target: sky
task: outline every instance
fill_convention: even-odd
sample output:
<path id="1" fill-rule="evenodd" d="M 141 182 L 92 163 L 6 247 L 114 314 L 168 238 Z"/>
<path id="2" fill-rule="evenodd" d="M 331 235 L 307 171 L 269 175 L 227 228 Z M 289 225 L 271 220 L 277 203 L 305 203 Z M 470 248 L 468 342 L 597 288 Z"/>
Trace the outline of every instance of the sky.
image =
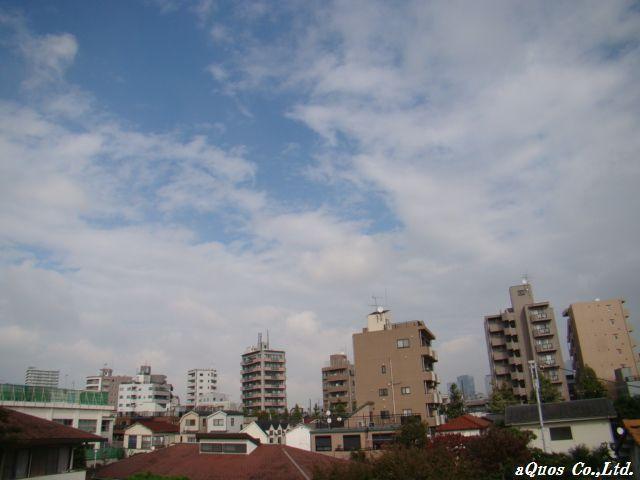
<path id="1" fill-rule="evenodd" d="M 184 398 L 187 369 L 217 367 L 221 390 L 240 400 L 240 355 L 268 330 L 272 347 L 287 350 L 289 406 L 321 400 L 321 369 L 331 353 L 352 351 L 352 334 L 366 326 L 366 315 L 381 303 L 392 310 L 395 321 L 422 320 L 435 333 L 442 387 L 462 374 L 474 375 L 478 391 L 489 371 L 482 318 L 508 307 L 508 289 L 526 274 L 538 299 L 553 302 L 563 343 L 567 325 L 560 312 L 572 302 L 623 296 L 635 325 L 640 315 L 640 134 L 640 9 L 637 2 L 506 2 L 246 1 L 48 1 L 5 1 L 0 8 L 0 381 L 22 383 L 26 366 L 61 370 L 61 385 L 78 387 L 106 363 L 119 374 L 134 374 L 141 363 L 166 376 Z"/>

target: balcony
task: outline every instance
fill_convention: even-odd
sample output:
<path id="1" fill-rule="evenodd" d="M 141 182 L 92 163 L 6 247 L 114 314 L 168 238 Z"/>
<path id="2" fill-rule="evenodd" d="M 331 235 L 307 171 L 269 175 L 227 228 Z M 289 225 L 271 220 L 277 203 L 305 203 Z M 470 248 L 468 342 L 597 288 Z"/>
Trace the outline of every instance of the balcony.
<path id="1" fill-rule="evenodd" d="M 503 331 L 503 327 L 499 324 L 495 323 L 490 323 L 488 326 L 488 331 L 491 333 L 496 333 L 501 332 Z"/>
<path id="2" fill-rule="evenodd" d="M 495 351 L 493 352 L 492 353 L 492 357 L 494 361 L 506 360 L 510 357 L 506 351 Z"/>
<path id="3" fill-rule="evenodd" d="M 348 385 L 334 385 L 332 386 L 329 385 L 325 386 L 324 390 L 330 393 L 333 392 L 346 392 L 348 389 Z"/>
<path id="4" fill-rule="evenodd" d="M 536 328 L 532 329 L 534 337 L 539 337 L 552 335 L 551 329 L 547 327 L 544 327 L 540 328 Z"/>
<path id="5" fill-rule="evenodd" d="M 549 342 L 548 343 L 538 344 L 535 345 L 536 352 L 546 352 L 553 351 L 557 350 L 557 348 L 553 343 Z"/>
<path id="6" fill-rule="evenodd" d="M 540 368 L 546 368 L 555 367 L 557 364 L 554 358 L 553 360 L 548 360 L 540 361 L 539 364 Z"/>
<path id="7" fill-rule="evenodd" d="M 260 364 L 256 364 L 256 365 L 245 367 L 242 368 L 242 374 L 261 371 L 261 366 Z"/>
<path id="8" fill-rule="evenodd" d="M 529 317 L 532 322 L 548 321 L 550 318 L 549 314 L 545 311 L 531 310 L 529 310 Z"/>
<path id="9" fill-rule="evenodd" d="M 509 368 L 506 367 L 496 366 L 494 370 L 495 370 L 495 374 L 498 376 L 506 375 L 510 375 L 511 372 Z"/>
<path id="10" fill-rule="evenodd" d="M 243 394 L 243 400 L 259 399 L 263 397 L 262 396 L 261 392 L 256 392 L 258 393 L 249 393 Z"/>
<path id="11" fill-rule="evenodd" d="M 507 335 L 513 336 L 517 335 L 517 329 L 513 327 L 508 327 L 504 329 L 504 334 Z"/>
<path id="12" fill-rule="evenodd" d="M 286 370 L 284 366 L 267 366 L 265 363 L 264 370 L 265 371 L 269 371 L 274 372 L 272 371 L 279 372 L 285 372 L 285 370 Z"/>
<path id="13" fill-rule="evenodd" d="M 435 383 L 439 383 L 439 379 L 437 374 L 435 372 L 431 371 L 426 371 L 428 372 L 423 372 L 424 377 L 422 378 L 426 381 Z"/>
<path id="14" fill-rule="evenodd" d="M 434 361 L 438 361 L 437 353 L 431 348 L 433 347 L 425 346 L 420 348 L 422 348 L 422 354 L 429 357 Z"/>
<path id="15" fill-rule="evenodd" d="M 491 338 L 490 342 L 492 347 L 500 346 L 505 345 L 506 341 L 504 337 L 491 337 Z"/>
<path id="16" fill-rule="evenodd" d="M 429 393 L 425 395 L 426 399 L 426 403 L 431 404 L 441 404 L 442 402 L 442 398 L 439 392 L 432 392 L 434 393 Z"/>

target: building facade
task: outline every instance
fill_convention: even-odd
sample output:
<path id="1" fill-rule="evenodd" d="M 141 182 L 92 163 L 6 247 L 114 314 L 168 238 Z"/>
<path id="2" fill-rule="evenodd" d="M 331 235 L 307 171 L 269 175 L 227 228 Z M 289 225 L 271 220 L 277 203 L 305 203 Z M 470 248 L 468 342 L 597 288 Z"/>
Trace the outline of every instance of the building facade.
<path id="1" fill-rule="evenodd" d="M 187 407 L 198 407 L 205 406 L 213 399 L 218 400 L 217 393 L 217 370 L 212 368 L 207 369 L 192 369 L 187 372 L 187 392 L 186 403 Z"/>
<path id="2" fill-rule="evenodd" d="M 25 375 L 25 385 L 31 386 L 54 387 L 54 388 L 59 386 L 59 370 L 45 370 L 39 369 L 31 366 L 27 368 Z"/>
<path id="3" fill-rule="evenodd" d="M 469 400 L 474 399 L 476 395 L 474 377 L 470 375 L 462 375 L 457 377 L 456 382 L 458 388 L 465 400 Z"/>
<path id="4" fill-rule="evenodd" d="M 271 349 L 268 341 L 263 343 L 261 333 L 256 346 L 249 347 L 242 357 L 241 364 L 242 402 L 244 407 L 251 412 L 266 411 L 275 411 L 282 414 L 287 408 L 286 381 L 286 359 L 284 351 Z"/>
<path id="5" fill-rule="evenodd" d="M 616 394 L 616 379 L 615 370 L 626 368 L 627 377 L 633 377 L 637 379 L 639 375 L 638 358 L 634 351 L 635 343 L 631 335 L 632 327 L 628 322 L 629 312 L 624 306 L 624 299 L 608 299 L 589 302 L 572 303 L 562 314 L 568 319 L 567 334 L 573 368 L 578 376 L 586 364 L 593 369 L 597 377 L 607 381 L 606 385 L 612 396 Z"/>
<path id="6" fill-rule="evenodd" d="M 344 409 L 345 412 L 350 413 L 355 409 L 355 374 L 354 367 L 349 361 L 345 354 L 336 354 L 330 355 L 329 365 L 322 368 L 323 407 L 325 411 L 329 410 Z"/>
<path id="7" fill-rule="evenodd" d="M 484 321 L 486 339 L 493 384 L 499 386 L 507 385 L 512 388 L 514 396 L 526 403 L 534 391 L 528 362 L 534 360 L 542 374 L 556 386 L 564 400 L 570 400 L 564 370 L 564 362 L 562 356 L 553 308 L 548 301 L 535 302 L 531 285 L 524 282 L 520 285 L 510 287 L 509 292 L 512 306 L 501 313 L 485 316 Z"/>
<path id="8" fill-rule="evenodd" d="M 119 384 L 117 411 L 119 415 L 129 415 L 152 416 L 161 415 L 170 413 L 173 386 L 167 383 L 165 375 L 151 375 L 151 366 L 141 366 L 137 375 L 132 378 L 131 382 Z"/>
<path id="9" fill-rule="evenodd" d="M 371 408 L 374 416 L 418 416 L 432 428 L 443 422 L 440 414 L 442 399 L 438 389 L 439 379 L 433 368 L 438 359 L 431 345 L 435 337 L 422 321 L 412 321 L 392 324 L 390 311 L 380 307 L 375 311 L 367 316 L 368 326 L 361 332 L 353 335 L 355 371 L 355 389 L 357 406 L 372 402 Z"/>
<path id="10" fill-rule="evenodd" d="M 131 376 L 114 376 L 112 369 L 105 366 L 100 371 L 100 375 L 88 376 L 86 378 L 85 390 L 90 391 L 107 392 L 109 404 L 117 407 L 118 399 L 119 385 L 122 383 L 129 383 L 133 380 Z"/>

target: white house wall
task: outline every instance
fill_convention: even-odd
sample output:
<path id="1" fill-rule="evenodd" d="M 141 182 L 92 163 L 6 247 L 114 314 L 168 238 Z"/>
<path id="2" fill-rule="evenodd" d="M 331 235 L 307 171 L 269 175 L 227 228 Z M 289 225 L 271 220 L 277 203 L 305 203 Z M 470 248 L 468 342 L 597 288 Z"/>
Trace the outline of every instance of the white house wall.
<path id="1" fill-rule="evenodd" d="M 305 426 L 298 426 L 289 431 L 285 435 L 285 444 L 292 447 L 301 449 L 311 451 L 311 440 L 310 429 Z"/>
<path id="2" fill-rule="evenodd" d="M 554 453 L 567 453 L 578 445 L 584 444 L 591 449 L 599 447 L 604 443 L 608 445 L 614 441 L 610 420 L 601 420 L 545 423 L 545 438 L 548 450 Z M 569 440 L 550 440 L 549 428 L 560 427 L 567 427 L 571 427 L 573 439 Z M 520 430 L 528 430 L 534 433 L 536 437 L 529 445 L 536 448 L 542 449 L 542 440 L 539 426 L 535 425 L 517 426 Z"/>

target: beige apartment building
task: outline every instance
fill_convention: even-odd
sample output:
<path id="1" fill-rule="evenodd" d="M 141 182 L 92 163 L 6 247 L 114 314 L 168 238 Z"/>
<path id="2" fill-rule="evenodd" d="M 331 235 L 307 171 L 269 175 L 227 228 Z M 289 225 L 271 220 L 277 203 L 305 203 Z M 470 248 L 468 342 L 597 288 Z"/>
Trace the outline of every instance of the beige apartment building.
<path id="1" fill-rule="evenodd" d="M 430 426 L 434 427 L 442 423 L 442 417 L 440 411 L 442 400 L 437 388 L 439 381 L 433 367 L 439 358 L 431 346 L 435 337 L 422 321 L 412 321 L 397 323 L 391 322 L 391 311 L 380 308 L 367 316 L 368 326 L 361 332 L 353 335 L 355 374 L 355 389 L 357 405 L 361 406 L 367 402 L 372 402 L 371 410 L 373 416 L 385 417 L 398 416 L 418 416 Z"/>
<path id="2" fill-rule="evenodd" d="M 637 378 L 639 374 L 638 363 L 638 358 L 634 352 L 635 343 L 631 335 L 632 327 L 628 322 L 629 312 L 624 306 L 625 301 L 621 299 L 608 299 L 589 302 L 572 303 L 562 314 L 568 318 L 568 339 L 573 366 L 577 373 L 586 365 L 593 368 L 598 378 L 608 381 L 606 385 L 611 393 L 615 396 L 615 369 L 628 367 L 630 375 Z"/>
<path id="3" fill-rule="evenodd" d="M 512 306 L 501 313 L 485 316 L 484 323 L 492 380 L 495 385 L 507 385 L 511 387 L 515 396 L 524 402 L 528 401 L 534 391 L 528 362 L 533 359 L 537 364 L 540 372 L 548 378 L 559 390 L 564 400 L 569 400 L 564 365 L 553 308 L 548 301 L 538 302 L 534 301 L 532 287 L 527 281 L 522 284 L 510 287 L 509 293 Z"/>
<path id="4" fill-rule="evenodd" d="M 243 406 L 253 413 L 261 411 L 276 411 L 282 414 L 287 408 L 286 385 L 286 360 L 284 351 L 270 349 L 268 340 L 264 343 L 260 333 L 257 346 L 249 347 L 242 357 L 241 365 L 242 399 Z"/>
<path id="5" fill-rule="evenodd" d="M 330 355 L 329 365 L 322 368 L 323 409 L 333 411 L 340 405 L 344 408 L 347 413 L 352 413 L 355 409 L 355 376 L 354 367 L 348 360 L 347 356 L 343 353 Z"/>

